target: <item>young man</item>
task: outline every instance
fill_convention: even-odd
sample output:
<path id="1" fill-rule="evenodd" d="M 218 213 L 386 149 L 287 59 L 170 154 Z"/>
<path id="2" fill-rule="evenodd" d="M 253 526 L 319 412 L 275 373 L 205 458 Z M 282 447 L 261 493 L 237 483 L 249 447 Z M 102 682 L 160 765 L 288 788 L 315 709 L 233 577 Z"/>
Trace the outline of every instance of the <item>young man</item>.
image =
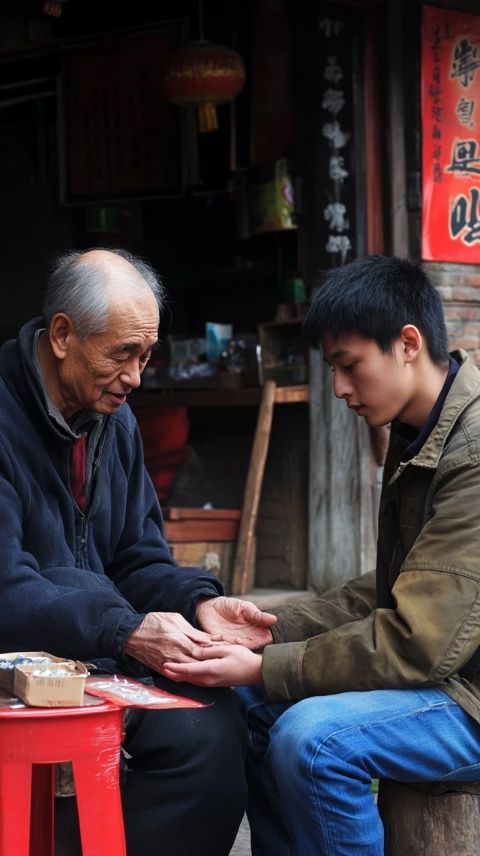
<path id="1" fill-rule="evenodd" d="M 276 610 L 277 624 L 271 628 L 272 642 L 260 654 L 232 644 L 195 652 L 199 663 L 165 664 L 165 675 L 209 685 L 264 683 L 262 687 L 240 689 L 250 731 L 250 818 L 255 856 L 320 856 L 380 856 L 383 852 L 383 828 L 370 792 L 372 778 L 445 783 L 480 780 L 480 387 L 480 373 L 464 351 L 448 355 L 446 330 L 439 295 L 422 270 L 401 259 L 371 256 L 331 271 L 315 295 L 304 326 L 306 335 L 332 368 L 334 393 L 372 427 L 392 423 L 380 508 L 377 569 L 306 604 L 297 603 Z"/>

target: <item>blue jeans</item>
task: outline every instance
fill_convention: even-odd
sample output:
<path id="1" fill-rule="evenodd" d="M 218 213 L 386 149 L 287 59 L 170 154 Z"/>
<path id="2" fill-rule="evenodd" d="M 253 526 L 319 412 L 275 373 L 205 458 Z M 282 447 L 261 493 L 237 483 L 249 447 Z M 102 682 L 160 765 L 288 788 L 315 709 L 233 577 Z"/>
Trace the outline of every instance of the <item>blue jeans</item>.
<path id="1" fill-rule="evenodd" d="M 248 814 L 252 835 L 252 856 L 383 856 L 383 829 L 371 790 L 372 778 L 384 778 L 403 782 L 428 781 L 480 781 L 480 726 L 439 688 L 353 692 L 304 699 L 295 703 L 270 703 L 260 687 L 243 687 L 236 691 L 247 718 L 250 748 L 248 770 L 250 792 Z"/>

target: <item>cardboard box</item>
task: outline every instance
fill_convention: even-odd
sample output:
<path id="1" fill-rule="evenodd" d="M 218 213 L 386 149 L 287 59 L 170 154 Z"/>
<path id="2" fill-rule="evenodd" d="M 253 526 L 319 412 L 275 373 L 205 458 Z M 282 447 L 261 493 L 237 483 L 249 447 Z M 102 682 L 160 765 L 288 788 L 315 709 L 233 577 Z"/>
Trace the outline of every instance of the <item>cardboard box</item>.
<path id="1" fill-rule="evenodd" d="M 53 660 L 52 656 L 45 652 L 41 651 L 24 651 L 20 652 L 0 653 L 0 661 L 13 661 L 20 657 L 31 658 L 41 658 L 46 657 Z M 9 692 L 13 693 L 14 689 L 14 665 L 10 668 L 2 668 L 0 662 L 0 688 L 2 688 Z"/>
<path id="2" fill-rule="evenodd" d="M 88 669 L 83 663 L 54 656 L 44 652 L 37 651 L 33 652 L 17 652 L 0 655 L 0 659 L 9 659 L 14 660 L 20 657 L 40 658 L 47 657 L 50 663 L 16 664 L 12 670 L 0 669 L 0 674 L 3 673 L 4 687 L 12 692 L 26 704 L 33 706 L 48 707 L 76 706 L 82 705 L 86 678 L 88 674 Z M 35 674 L 35 671 L 46 669 L 54 674 Z"/>
<path id="3" fill-rule="evenodd" d="M 227 590 L 230 590 L 235 551 L 235 541 L 209 541 L 183 542 L 170 543 L 172 555 L 176 562 L 182 566 L 196 566 L 212 573 L 223 582 Z"/>
<path id="4" fill-rule="evenodd" d="M 179 507 L 164 508 L 164 520 L 165 534 L 174 558 L 180 565 L 201 567 L 211 572 L 222 580 L 228 590 L 230 586 L 236 542 L 242 512 L 237 509 L 210 509 Z"/>
<path id="5" fill-rule="evenodd" d="M 167 541 L 175 542 L 236 541 L 242 511 L 235 509 L 211 509 L 180 507 L 172 507 L 164 509 L 164 528 Z"/>

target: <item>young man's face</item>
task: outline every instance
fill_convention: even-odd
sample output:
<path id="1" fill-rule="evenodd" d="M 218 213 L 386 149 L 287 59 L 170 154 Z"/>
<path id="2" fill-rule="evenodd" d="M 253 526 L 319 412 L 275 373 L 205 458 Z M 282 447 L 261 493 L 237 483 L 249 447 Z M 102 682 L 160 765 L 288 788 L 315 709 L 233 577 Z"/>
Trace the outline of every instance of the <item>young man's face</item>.
<path id="1" fill-rule="evenodd" d="M 344 399 L 348 407 L 356 411 L 358 415 L 364 417 L 369 427 L 376 427 L 387 424 L 397 417 L 402 421 L 402 415 L 409 407 L 414 392 L 412 374 L 409 370 L 410 362 L 405 359 L 405 351 L 402 339 L 395 340 L 391 351 L 384 353 L 375 341 L 356 335 L 346 335 L 333 340 L 327 336 L 322 342 L 324 357 L 333 371 L 333 390 L 336 397 Z"/>

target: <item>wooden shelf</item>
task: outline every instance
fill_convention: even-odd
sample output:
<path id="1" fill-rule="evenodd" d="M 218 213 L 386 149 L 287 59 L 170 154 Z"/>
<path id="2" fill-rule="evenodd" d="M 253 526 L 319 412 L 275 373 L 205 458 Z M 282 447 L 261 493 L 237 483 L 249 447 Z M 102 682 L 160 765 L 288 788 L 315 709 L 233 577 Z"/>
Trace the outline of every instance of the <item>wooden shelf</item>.
<path id="1" fill-rule="evenodd" d="M 297 384 L 299 385 L 285 386 L 286 387 L 277 386 L 275 394 L 275 403 L 279 404 L 284 403 L 309 402 L 310 397 L 309 388 L 309 384 Z"/>
<path id="2" fill-rule="evenodd" d="M 310 397 L 308 384 L 299 384 L 288 386 L 277 386 L 273 380 L 266 380 L 263 385 L 250 388 L 186 389 L 167 388 L 134 392 L 129 398 L 133 410 L 151 407 L 185 406 L 190 408 L 254 406 L 258 408 L 258 416 L 245 487 L 240 520 L 228 521 L 238 527 L 232 573 L 232 594 L 242 595 L 251 589 L 254 581 L 254 538 L 264 471 L 268 450 L 275 404 L 285 404 L 308 403 Z M 202 542 L 207 550 L 208 541 L 216 541 L 206 530 L 205 521 L 199 520 L 194 533 L 198 543 Z M 182 520 L 166 520 L 165 526 L 172 539 L 175 534 L 179 539 L 182 529 Z M 186 561 L 184 553 L 181 560 Z M 179 553 L 174 556 L 179 560 Z M 231 544 L 235 543 L 232 536 Z"/>
<path id="3" fill-rule="evenodd" d="M 182 405 L 189 407 L 221 407 L 258 406 L 262 397 L 262 386 L 249 388 L 191 390 L 183 389 L 162 389 L 139 391 L 131 394 L 127 399 L 133 410 L 142 407 L 154 407 Z M 290 386 L 276 387 L 275 398 L 275 403 L 281 404 L 309 402 L 309 387 L 307 383 Z"/>

